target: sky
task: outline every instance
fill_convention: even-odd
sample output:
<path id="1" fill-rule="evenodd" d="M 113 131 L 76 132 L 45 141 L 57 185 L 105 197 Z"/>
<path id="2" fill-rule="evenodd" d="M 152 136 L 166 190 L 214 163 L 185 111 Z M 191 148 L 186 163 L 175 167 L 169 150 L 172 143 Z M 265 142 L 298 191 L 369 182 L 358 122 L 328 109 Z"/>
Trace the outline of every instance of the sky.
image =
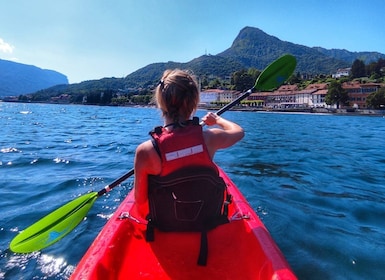
<path id="1" fill-rule="evenodd" d="M 217 54 L 229 48 L 241 29 L 247 26 L 256 27 L 281 40 L 311 47 L 318 46 L 330 49 L 346 49 L 350 51 L 375 51 L 385 54 L 385 31 L 384 24 L 385 0 L 214 0 L 64 0 L 0 0 L 0 59 L 13 61 L 59 72 L 67 76 L 70 83 L 112 77 L 121 78 L 151 63 L 172 61 L 179 62 L 186 62 L 205 54 Z"/>

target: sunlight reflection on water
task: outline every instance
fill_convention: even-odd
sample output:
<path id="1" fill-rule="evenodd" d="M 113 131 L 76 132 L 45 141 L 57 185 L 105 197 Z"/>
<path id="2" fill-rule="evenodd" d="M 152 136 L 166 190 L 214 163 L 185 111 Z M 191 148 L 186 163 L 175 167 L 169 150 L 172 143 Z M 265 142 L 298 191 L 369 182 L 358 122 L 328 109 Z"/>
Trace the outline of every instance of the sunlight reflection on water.
<path id="1" fill-rule="evenodd" d="M 237 185 L 266 225 L 277 244 L 300 279 L 380 279 L 385 273 L 383 262 L 385 258 L 385 225 L 382 220 L 385 215 L 385 158 L 384 152 L 385 118 L 345 116 L 248 113 L 244 112 L 226 112 L 225 117 L 242 125 L 246 132 L 246 137 L 232 148 L 216 153 L 215 160 Z M 0 198 L 0 206 L 2 210 L 0 234 L 0 279 L 67 279 L 85 251 L 122 200 L 132 188 L 132 177 L 106 196 L 97 200 L 84 221 L 64 239 L 41 252 L 23 255 L 14 254 L 9 251 L 9 243 L 16 233 L 66 202 L 91 191 L 97 191 L 132 168 L 135 149 L 137 145 L 148 138 L 148 131 L 161 123 L 159 111 L 149 108 L 134 108 L 2 103 L 0 118 Z M 197 115 L 202 116 L 205 112 L 200 110 Z"/>

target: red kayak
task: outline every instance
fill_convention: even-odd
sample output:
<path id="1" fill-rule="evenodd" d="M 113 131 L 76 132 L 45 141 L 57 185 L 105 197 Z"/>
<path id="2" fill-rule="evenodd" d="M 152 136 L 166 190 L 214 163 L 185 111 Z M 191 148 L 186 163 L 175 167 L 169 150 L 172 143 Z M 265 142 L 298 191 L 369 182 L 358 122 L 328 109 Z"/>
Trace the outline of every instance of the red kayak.
<path id="1" fill-rule="evenodd" d="M 209 252 L 206 266 L 197 266 L 197 259 L 201 236 L 200 232 L 161 232 L 156 230 L 156 238 L 154 242 L 146 242 L 145 235 L 146 226 L 130 214 L 134 204 L 134 193 L 131 191 L 99 234 L 83 257 L 70 279 L 99 279 L 103 280 L 114 279 L 252 279 L 297 279 L 280 250 L 259 218 L 235 185 L 220 168 L 220 174 L 228 186 L 228 192 L 234 197 L 229 207 L 230 223 L 219 226 L 208 232 Z"/>

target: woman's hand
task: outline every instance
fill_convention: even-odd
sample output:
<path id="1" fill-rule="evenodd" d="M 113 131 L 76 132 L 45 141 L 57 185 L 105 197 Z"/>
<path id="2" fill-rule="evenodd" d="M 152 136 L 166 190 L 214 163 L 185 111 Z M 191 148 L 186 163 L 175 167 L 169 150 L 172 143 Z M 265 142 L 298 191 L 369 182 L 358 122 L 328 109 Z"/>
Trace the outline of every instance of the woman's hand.
<path id="1" fill-rule="evenodd" d="M 213 127 L 205 130 L 204 133 L 205 141 L 211 157 L 213 158 L 215 151 L 219 149 L 223 149 L 231 146 L 240 140 L 244 137 L 244 130 L 237 124 L 217 115 L 217 114 L 210 112 L 203 117 L 202 120 L 206 125 L 211 126 L 215 125 L 219 127 Z"/>
<path id="2" fill-rule="evenodd" d="M 217 121 L 220 117 L 216 114 L 212 112 L 207 113 L 203 118 L 202 116 L 202 120 L 206 125 L 211 126 L 217 124 Z"/>

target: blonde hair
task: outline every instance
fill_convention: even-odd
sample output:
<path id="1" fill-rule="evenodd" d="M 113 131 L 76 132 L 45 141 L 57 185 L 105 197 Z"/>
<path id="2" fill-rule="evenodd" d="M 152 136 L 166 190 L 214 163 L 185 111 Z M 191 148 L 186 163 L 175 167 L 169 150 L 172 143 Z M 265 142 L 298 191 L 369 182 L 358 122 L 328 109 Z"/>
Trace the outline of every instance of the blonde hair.
<path id="1" fill-rule="evenodd" d="M 184 121 L 190 118 L 197 108 L 199 101 L 199 92 L 197 83 L 195 77 L 186 71 L 178 69 L 168 70 L 164 71 L 162 78 L 155 91 L 155 100 L 158 106 L 162 111 L 163 116 L 166 116 L 170 118 L 175 122 L 179 122 Z"/>

